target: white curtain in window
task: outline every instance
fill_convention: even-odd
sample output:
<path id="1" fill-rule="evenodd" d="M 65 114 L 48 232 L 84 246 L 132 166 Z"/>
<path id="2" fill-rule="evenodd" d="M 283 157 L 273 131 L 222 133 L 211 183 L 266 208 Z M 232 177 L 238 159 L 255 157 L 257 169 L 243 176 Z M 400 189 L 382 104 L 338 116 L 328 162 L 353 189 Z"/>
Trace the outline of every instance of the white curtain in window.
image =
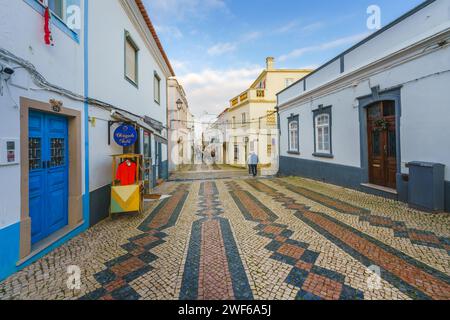
<path id="1" fill-rule="evenodd" d="M 297 152 L 299 150 L 298 141 L 298 123 L 297 121 L 293 121 L 289 123 L 289 150 Z"/>
<path id="2" fill-rule="evenodd" d="M 331 148 L 330 141 L 330 121 L 329 116 L 328 114 L 324 114 L 316 117 L 316 151 L 320 153 L 330 153 Z"/>
<path id="3" fill-rule="evenodd" d="M 129 40 L 127 40 L 126 43 L 126 74 L 127 78 L 128 78 L 134 82 L 137 82 L 136 73 L 136 50 L 133 46 Z"/>
<path id="4" fill-rule="evenodd" d="M 156 74 L 154 77 L 154 93 L 155 101 L 159 103 L 160 103 L 160 80 Z"/>

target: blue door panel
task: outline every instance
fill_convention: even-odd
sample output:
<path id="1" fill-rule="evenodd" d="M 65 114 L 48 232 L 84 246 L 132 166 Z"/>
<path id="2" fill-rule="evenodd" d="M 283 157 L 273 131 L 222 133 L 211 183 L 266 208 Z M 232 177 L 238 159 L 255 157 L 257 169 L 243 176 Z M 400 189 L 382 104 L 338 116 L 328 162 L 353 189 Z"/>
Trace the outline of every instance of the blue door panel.
<path id="1" fill-rule="evenodd" d="M 65 214 L 65 203 L 67 199 L 65 196 L 65 193 L 63 189 L 61 189 L 51 193 L 49 199 L 50 199 L 49 206 L 47 213 L 48 220 L 47 222 L 50 234 L 58 230 L 67 225 L 67 214 Z"/>
<path id="2" fill-rule="evenodd" d="M 47 237 L 62 228 L 68 224 L 68 123 L 65 117 L 57 116 L 38 112 L 30 111 L 29 116 L 29 143 L 30 147 L 29 154 L 30 165 L 29 180 L 29 206 L 32 229 L 32 242 L 33 244 Z"/>
<path id="3" fill-rule="evenodd" d="M 43 200 L 41 196 L 37 195 L 38 196 L 30 196 L 29 201 L 30 213 L 30 218 L 32 222 L 31 234 L 32 242 L 33 243 L 37 242 L 45 237 L 43 221 L 42 217 L 43 215 L 43 211 L 42 204 Z"/>

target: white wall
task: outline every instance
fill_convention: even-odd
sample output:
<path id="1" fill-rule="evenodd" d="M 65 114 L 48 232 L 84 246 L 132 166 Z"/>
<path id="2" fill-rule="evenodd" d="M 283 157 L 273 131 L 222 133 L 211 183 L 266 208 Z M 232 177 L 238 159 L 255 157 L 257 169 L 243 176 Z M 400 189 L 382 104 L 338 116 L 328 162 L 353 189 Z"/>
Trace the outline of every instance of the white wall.
<path id="1" fill-rule="evenodd" d="M 322 161 L 356 167 L 360 167 L 359 138 L 359 116 L 358 109 L 353 107 L 353 89 L 347 89 L 332 95 L 317 99 L 310 103 L 303 104 L 280 113 L 281 138 L 280 136 L 281 156 L 286 156 L 297 157 L 302 159 Z M 332 105 L 332 133 L 333 159 L 319 158 L 313 156 L 314 146 L 313 110 L 316 110 L 321 103 L 324 106 Z M 288 119 L 291 114 L 299 115 L 299 138 L 300 156 L 295 156 L 288 153 Z"/>
<path id="2" fill-rule="evenodd" d="M 317 72 L 312 74 L 308 77 L 306 81 L 307 89 L 308 90 L 315 88 L 329 81 L 329 79 L 335 76 L 336 75 L 340 74 L 341 65 L 340 60 L 341 59 L 337 59 Z"/>
<path id="3" fill-rule="evenodd" d="M 419 161 L 426 161 L 446 164 L 445 180 L 450 181 L 450 127 L 449 123 L 450 119 L 450 73 L 441 75 L 408 84 L 402 91 L 402 102 L 403 110 L 401 131 L 402 139 L 401 143 L 402 157 L 402 162 Z M 403 168 L 402 171 L 406 173 L 407 169 Z M 450 67 L 449 62 L 446 68 Z M 448 56 L 450 59 L 450 52 Z"/>
<path id="4" fill-rule="evenodd" d="M 406 46 L 413 40 L 417 40 L 424 37 L 429 32 L 437 28 L 442 24 L 450 22 L 450 0 L 437 0 L 413 15 L 405 19 L 391 28 L 387 31 L 362 45 L 345 55 L 345 62 L 346 70 L 352 70 L 362 66 L 397 50 L 401 46 Z"/>
<path id="5" fill-rule="evenodd" d="M 427 38 L 437 32 L 450 28 L 450 0 L 438 0 L 410 16 L 344 55 L 345 72 L 341 75 L 340 70 L 340 59 L 335 60 L 327 66 L 310 75 L 306 80 L 307 86 L 306 92 L 326 83 L 375 61 L 381 58 L 405 48 L 418 41 Z M 303 87 L 303 82 L 292 86 L 278 95 L 278 104 L 281 105 L 294 98 L 304 94 Z"/>
<path id="6" fill-rule="evenodd" d="M 53 27 L 54 47 L 49 47 L 44 44 L 43 23 L 43 17 L 23 0 L 0 0 L 0 47 L 5 49 L 35 65 L 38 71 L 50 82 L 79 94 L 83 94 L 84 74 L 83 36 L 80 34 L 80 43 L 76 42 L 66 34 L 56 27 Z M 83 104 L 63 97 L 58 94 L 40 90 L 31 90 L 36 88 L 28 74 L 24 69 L 17 69 L 11 80 L 10 94 L 5 86 L 4 96 L 0 96 L 0 107 L 2 115 L 0 119 L 0 137 L 11 138 L 20 138 L 20 121 L 18 104 L 21 96 L 47 103 L 51 97 L 63 101 L 65 107 L 83 111 Z M 3 182 L 0 186 L 0 229 L 9 225 L 19 222 L 21 209 L 20 200 L 20 165 L 0 166 L 0 176 Z M 84 123 L 80 139 L 84 142 Z M 82 159 L 84 159 L 84 151 L 82 147 Z M 84 173 L 82 179 L 84 187 Z M 84 160 L 82 166 L 84 171 Z M 15 84 L 24 88 L 19 88 Z M 83 5 L 81 7 L 83 13 Z"/>
<path id="7" fill-rule="evenodd" d="M 148 116 L 163 123 L 167 127 L 167 77 L 153 54 L 140 29 L 132 22 L 131 17 L 125 10 L 120 0 L 96 0 L 89 3 L 89 95 L 93 98 L 106 102 L 140 116 Z M 107 162 L 111 160 L 109 156 L 119 151 L 113 140 L 110 147 L 103 144 L 107 136 L 107 130 L 101 125 L 95 128 L 90 128 L 92 148 L 97 151 L 90 155 L 90 176 L 91 191 L 111 183 L 111 172 L 107 178 L 96 172 L 106 172 L 109 168 L 105 169 Z M 125 30 L 129 32 L 133 40 L 139 48 L 138 59 L 138 88 L 124 78 L 124 52 Z M 155 70 L 161 78 L 161 100 L 159 105 L 154 100 L 153 83 Z M 167 160 L 167 148 L 163 146 L 163 161 Z M 154 151 L 154 143 L 151 150 Z M 94 140 L 97 136 L 99 140 Z"/>
<path id="8" fill-rule="evenodd" d="M 304 93 L 304 80 L 295 83 L 289 87 L 282 91 L 277 94 L 277 96 L 278 104 L 283 103 L 290 100 L 295 98 Z"/>

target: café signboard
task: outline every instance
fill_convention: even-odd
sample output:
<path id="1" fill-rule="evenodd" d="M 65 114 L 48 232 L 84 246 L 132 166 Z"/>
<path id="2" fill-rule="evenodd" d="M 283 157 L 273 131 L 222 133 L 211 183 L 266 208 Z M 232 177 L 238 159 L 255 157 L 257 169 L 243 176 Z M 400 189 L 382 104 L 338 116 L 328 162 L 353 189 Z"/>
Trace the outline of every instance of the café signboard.
<path id="1" fill-rule="evenodd" d="M 125 124 L 123 124 L 116 129 L 114 133 L 114 139 L 116 143 L 120 146 L 125 147 L 131 146 L 135 144 L 137 140 L 138 136 L 138 134 L 136 130 L 133 126 Z"/>

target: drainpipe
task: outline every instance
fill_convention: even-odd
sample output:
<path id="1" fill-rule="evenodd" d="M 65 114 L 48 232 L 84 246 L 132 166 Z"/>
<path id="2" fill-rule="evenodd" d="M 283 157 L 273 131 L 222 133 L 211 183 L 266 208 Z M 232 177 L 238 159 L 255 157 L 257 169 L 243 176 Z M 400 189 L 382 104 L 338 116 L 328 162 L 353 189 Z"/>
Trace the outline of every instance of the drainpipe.
<path id="1" fill-rule="evenodd" d="M 278 139 L 277 143 L 278 145 L 278 163 L 277 174 L 278 176 L 280 165 L 281 145 L 281 134 L 280 117 L 278 104 L 277 102 L 277 107 L 276 105 L 275 109 L 277 116 L 277 121 Z M 277 99 L 278 101 L 278 96 Z"/>

